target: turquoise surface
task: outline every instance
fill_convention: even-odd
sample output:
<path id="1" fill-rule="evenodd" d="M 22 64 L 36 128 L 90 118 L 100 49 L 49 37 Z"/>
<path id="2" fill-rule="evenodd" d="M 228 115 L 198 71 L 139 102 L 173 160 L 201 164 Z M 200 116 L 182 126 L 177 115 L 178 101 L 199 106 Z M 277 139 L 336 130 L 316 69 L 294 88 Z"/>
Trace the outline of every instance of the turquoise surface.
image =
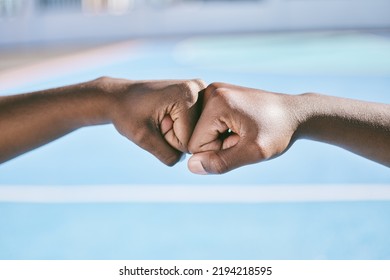
<path id="1" fill-rule="evenodd" d="M 52 204 L 0 203 L 0 259 L 390 259 L 390 201 L 371 202 L 275 203 L 241 204 L 155 204 L 151 203 L 105 204 Z M 390 103 L 390 36 L 353 32 L 245 35 L 151 40 L 143 41 L 139 47 L 124 51 L 120 60 L 104 57 L 100 66 L 78 68 L 70 73 L 59 76 L 51 75 L 47 78 L 10 89 L 0 94 L 11 94 L 79 82 L 105 75 L 135 79 L 182 79 L 198 77 L 208 82 L 222 81 L 250 87 L 295 94 L 311 91 L 378 102 Z M 182 184 L 256 185 L 269 184 L 390 184 L 390 169 L 336 147 L 309 141 L 298 141 L 285 155 L 268 162 L 244 167 L 220 176 L 197 176 L 188 172 L 185 161 L 169 168 L 118 134 L 110 125 L 81 129 L 45 146 L 0 165 L 0 185 L 95 185 L 118 184 Z"/>
<path id="2" fill-rule="evenodd" d="M 330 203 L 281 203 L 247 204 L 137 204 L 14 204 L 4 203 L 0 204 L 1 218 L 0 259 L 6 259 L 390 259 L 390 220 L 388 216 L 390 209 L 390 202 L 356 202 L 350 203 L 332 202 Z"/>

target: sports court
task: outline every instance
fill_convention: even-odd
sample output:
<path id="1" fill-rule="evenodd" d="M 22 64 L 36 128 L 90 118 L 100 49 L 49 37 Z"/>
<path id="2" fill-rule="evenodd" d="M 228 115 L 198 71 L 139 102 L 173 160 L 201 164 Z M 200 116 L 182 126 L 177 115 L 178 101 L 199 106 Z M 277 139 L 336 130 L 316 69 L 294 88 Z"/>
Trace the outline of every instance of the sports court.
<path id="1" fill-rule="evenodd" d="M 241 168 L 221 176 L 198 176 L 188 172 L 185 160 L 172 167 L 166 167 L 152 156 L 118 134 L 111 125 L 80 129 L 47 145 L 0 165 L 0 259 L 390 259 L 390 173 L 388 168 L 333 146 L 310 141 L 299 141 L 285 154 L 274 160 Z M 174 36 L 123 40 L 42 60 L 0 72 L 0 95 L 13 94 L 86 81 L 103 75 L 133 79 L 175 79 L 202 78 L 208 83 L 220 81 L 273 91 L 296 94 L 310 91 L 377 102 L 390 103 L 390 33 L 383 31 L 347 31 L 255 32 L 208 35 Z"/>

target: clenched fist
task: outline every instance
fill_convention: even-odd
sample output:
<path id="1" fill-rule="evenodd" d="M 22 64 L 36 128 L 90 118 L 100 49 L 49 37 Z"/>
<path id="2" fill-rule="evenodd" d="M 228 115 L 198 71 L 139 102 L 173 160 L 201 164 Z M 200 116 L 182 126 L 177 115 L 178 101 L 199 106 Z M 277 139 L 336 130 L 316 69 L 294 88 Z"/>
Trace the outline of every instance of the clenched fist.
<path id="1" fill-rule="evenodd" d="M 189 151 L 194 154 L 187 163 L 192 172 L 200 174 L 217 173 L 224 173 L 238 167 L 268 159 L 278 156 L 288 148 L 298 124 L 298 118 L 287 108 L 291 106 L 291 97 L 285 95 L 220 83 L 213 83 L 205 89 L 203 111 L 195 128 L 189 144 Z"/>
<path id="2" fill-rule="evenodd" d="M 51 141 L 79 128 L 92 125 L 112 123 L 122 135 L 154 155 L 164 163 L 168 165 L 174 165 L 180 158 L 182 153 L 188 151 L 188 143 L 194 127 L 198 119 L 202 104 L 198 100 L 199 94 L 204 88 L 204 83 L 200 80 L 134 81 L 104 77 L 89 82 L 35 92 L 10 96 L 0 96 L 0 162 L 3 162 Z"/>
<path id="3" fill-rule="evenodd" d="M 144 81 L 130 82 L 126 80 L 116 80 L 110 79 L 112 86 L 112 91 L 110 94 L 114 96 L 116 100 L 111 106 L 111 120 L 120 133 L 144 149 L 150 152 L 167 165 L 174 165 L 180 158 L 182 153 L 188 152 L 188 143 L 201 111 L 201 104 L 198 100 L 199 92 L 204 89 L 204 83 L 199 80 L 174 81 L 170 80 L 158 81 Z"/>
<path id="4" fill-rule="evenodd" d="M 205 89 L 203 110 L 189 143 L 189 150 L 193 155 L 188 162 L 188 166 L 191 171 L 198 174 L 217 174 L 224 173 L 241 166 L 266 160 L 279 156 L 283 153 L 298 139 L 305 138 L 336 145 L 390 167 L 390 105 L 386 104 L 367 102 L 312 93 L 293 95 L 275 93 L 221 83 L 213 83 Z"/>

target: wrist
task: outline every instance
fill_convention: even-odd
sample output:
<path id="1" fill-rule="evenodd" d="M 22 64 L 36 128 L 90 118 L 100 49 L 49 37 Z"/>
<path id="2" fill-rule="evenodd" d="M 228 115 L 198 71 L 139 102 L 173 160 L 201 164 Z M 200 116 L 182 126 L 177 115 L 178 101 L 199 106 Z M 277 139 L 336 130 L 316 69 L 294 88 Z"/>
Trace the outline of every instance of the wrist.
<path id="1" fill-rule="evenodd" d="M 308 138 L 310 134 L 312 128 L 310 124 L 312 119 L 315 118 L 314 109 L 315 105 L 314 105 L 317 94 L 313 93 L 302 93 L 304 94 L 292 95 L 291 98 L 291 103 L 290 107 L 295 119 L 297 124 L 295 130 L 293 138 L 296 140 L 301 139 Z"/>
<path id="2" fill-rule="evenodd" d="M 345 106 L 348 104 L 348 100 L 335 97 L 322 95 L 317 93 L 305 93 L 297 96 L 298 101 L 298 109 L 300 116 L 300 120 L 297 132 L 297 137 L 303 139 L 308 139 L 326 142 L 332 142 L 333 135 L 336 134 L 344 133 L 348 127 L 347 123 L 354 117 L 351 114 L 349 117 L 345 110 L 347 110 Z M 352 112 L 353 108 L 351 108 L 350 114 Z"/>
<path id="3" fill-rule="evenodd" d="M 92 90 L 95 94 L 95 98 L 97 111 L 97 117 L 94 124 L 101 124 L 112 123 L 116 119 L 116 115 L 120 109 L 121 104 L 123 103 L 124 95 L 128 94 L 130 88 L 133 83 L 131 81 L 122 79 L 118 79 L 104 76 L 92 81 L 88 82 Z"/>

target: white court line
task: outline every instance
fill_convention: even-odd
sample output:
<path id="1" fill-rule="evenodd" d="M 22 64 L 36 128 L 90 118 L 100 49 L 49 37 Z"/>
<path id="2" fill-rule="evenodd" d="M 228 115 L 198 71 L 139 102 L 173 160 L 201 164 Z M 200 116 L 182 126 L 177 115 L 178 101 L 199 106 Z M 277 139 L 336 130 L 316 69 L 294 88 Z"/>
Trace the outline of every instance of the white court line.
<path id="1" fill-rule="evenodd" d="M 338 201 L 390 201 L 390 185 L 294 185 L 290 186 L 280 185 L 240 186 L 236 185 L 230 186 L 224 186 L 204 185 L 200 186 L 186 185 L 169 186 L 163 185 L 103 185 L 98 186 L 0 186 L 0 202 L 50 203 L 110 203 L 133 202 L 147 202 L 170 203 L 174 202 L 193 203 L 248 203 L 271 202 L 315 202 Z"/>

